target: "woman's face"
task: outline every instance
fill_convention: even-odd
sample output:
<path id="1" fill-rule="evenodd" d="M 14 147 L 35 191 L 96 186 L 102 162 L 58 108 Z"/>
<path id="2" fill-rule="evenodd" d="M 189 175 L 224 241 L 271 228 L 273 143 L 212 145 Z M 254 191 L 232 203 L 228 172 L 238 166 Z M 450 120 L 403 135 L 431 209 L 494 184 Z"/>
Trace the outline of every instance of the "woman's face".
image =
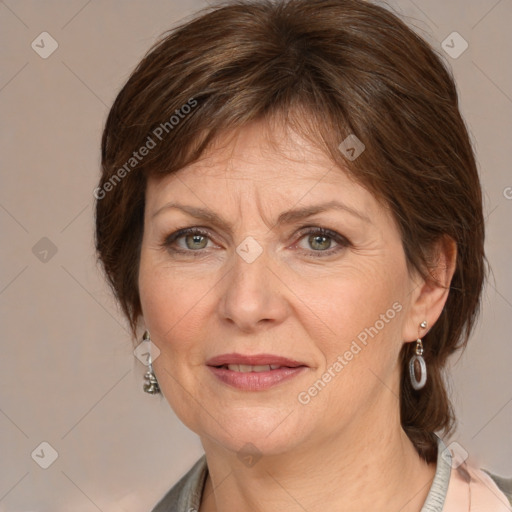
<path id="1" fill-rule="evenodd" d="M 236 452 L 251 442 L 263 454 L 277 454 L 302 446 L 313 446 L 335 436 L 354 434 L 367 435 L 391 421 L 398 428 L 399 352 L 404 340 L 410 341 L 418 335 L 412 306 L 419 288 L 408 273 L 399 232 L 390 214 L 367 190 L 352 181 L 321 152 L 294 133 L 273 132 L 278 149 L 268 144 L 264 125 L 256 122 L 240 131 L 236 138 L 208 153 L 204 158 L 172 175 L 148 180 L 144 232 L 141 253 L 139 283 L 144 322 L 160 352 L 153 365 L 162 392 L 180 419 L 203 438 Z M 174 236 L 182 228 L 192 232 Z"/>

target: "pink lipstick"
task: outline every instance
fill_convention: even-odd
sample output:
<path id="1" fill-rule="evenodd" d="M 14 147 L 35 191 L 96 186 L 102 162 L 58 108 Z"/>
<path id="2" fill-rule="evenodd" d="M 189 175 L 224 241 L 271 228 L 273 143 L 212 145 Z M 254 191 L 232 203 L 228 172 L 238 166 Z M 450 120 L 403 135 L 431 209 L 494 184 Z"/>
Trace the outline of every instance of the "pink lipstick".
<path id="1" fill-rule="evenodd" d="M 269 354 L 247 355 L 232 353 L 217 356 L 207 361 L 207 366 L 218 379 L 225 383 L 238 389 L 250 391 L 259 391 L 268 389 L 305 371 L 309 367 L 303 363 L 283 357 Z"/>

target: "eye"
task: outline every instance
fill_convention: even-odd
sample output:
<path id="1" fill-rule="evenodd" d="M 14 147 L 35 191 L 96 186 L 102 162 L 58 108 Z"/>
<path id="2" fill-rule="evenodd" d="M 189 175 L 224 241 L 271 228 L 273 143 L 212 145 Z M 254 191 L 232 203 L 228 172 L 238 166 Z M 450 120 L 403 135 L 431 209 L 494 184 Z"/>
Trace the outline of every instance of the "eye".
<path id="1" fill-rule="evenodd" d="M 331 255 L 340 251 L 351 245 L 350 242 L 342 235 L 334 231 L 325 228 L 317 227 L 308 227 L 305 231 L 301 231 L 301 238 L 298 244 L 300 247 L 306 249 L 312 255 L 316 257 L 321 257 Z M 306 247 L 300 242 L 305 241 Z M 333 249 L 333 243 L 336 244 Z"/>
<path id="2" fill-rule="evenodd" d="M 328 229 L 314 226 L 309 226 L 302 229 L 299 234 L 301 235 L 299 240 L 295 245 L 301 248 L 305 252 L 314 257 L 320 257 L 329 256 L 339 252 L 347 247 L 351 245 L 347 238 L 336 232 Z M 211 242 L 210 232 L 198 227 L 191 227 L 177 230 L 166 237 L 161 245 L 168 251 L 172 253 L 178 253 L 196 256 L 200 256 L 205 254 L 204 250 L 208 248 L 208 242 Z"/>
<path id="3" fill-rule="evenodd" d="M 210 236 L 208 232 L 199 228 L 186 228 L 178 230 L 166 237 L 162 244 L 168 251 L 179 253 L 192 253 L 196 252 L 199 253 L 208 246 L 208 241 L 210 241 Z"/>

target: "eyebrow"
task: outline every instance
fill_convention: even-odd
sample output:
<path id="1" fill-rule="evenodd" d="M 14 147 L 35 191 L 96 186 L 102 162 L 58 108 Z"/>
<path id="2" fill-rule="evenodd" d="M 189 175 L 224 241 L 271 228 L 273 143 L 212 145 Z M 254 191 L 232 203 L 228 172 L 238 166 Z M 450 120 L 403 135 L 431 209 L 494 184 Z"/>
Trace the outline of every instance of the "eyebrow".
<path id="1" fill-rule="evenodd" d="M 332 201 L 316 205 L 292 209 L 281 213 L 278 218 L 277 225 L 293 223 L 314 215 L 323 212 L 333 209 L 345 211 L 354 216 L 367 223 L 372 224 L 368 216 L 361 212 L 353 208 L 338 201 Z M 184 205 L 174 202 L 168 202 L 152 214 L 152 219 L 165 210 L 170 209 L 178 209 L 196 218 L 208 221 L 217 225 L 225 231 L 231 231 L 231 224 L 227 222 L 216 213 L 206 208 Z"/>

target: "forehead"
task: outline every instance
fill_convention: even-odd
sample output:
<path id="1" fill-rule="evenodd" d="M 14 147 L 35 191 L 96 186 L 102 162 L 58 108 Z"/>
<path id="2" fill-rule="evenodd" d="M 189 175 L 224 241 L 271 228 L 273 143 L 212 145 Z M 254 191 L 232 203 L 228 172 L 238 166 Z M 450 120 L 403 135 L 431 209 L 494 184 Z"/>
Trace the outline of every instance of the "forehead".
<path id="1" fill-rule="evenodd" d="M 297 132 L 281 124 L 270 127 L 268 123 L 259 120 L 240 129 L 220 135 L 198 160 L 172 174 L 149 178 L 146 194 L 147 206 L 154 211 L 168 201 L 176 199 L 185 200 L 198 205 L 206 205 L 220 211 L 243 202 L 247 206 L 250 202 L 261 205 L 265 209 L 284 210 L 296 204 L 309 205 L 339 199 L 349 206 L 371 216 L 379 215 L 381 208 L 374 196 L 356 181 L 315 144 Z"/>
<path id="2" fill-rule="evenodd" d="M 380 244 L 384 246 L 400 242 L 400 231 L 391 208 L 381 202 L 369 191 L 349 176 L 348 172 L 335 163 L 319 148 L 296 133 L 269 133 L 264 127 L 253 125 L 215 142 L 214 146 L 197 161 L 172 174 L 149 179 L 146 190 L 145 217 L 146 233 L 154 233 L 167 229 L 169 224 L 186 222 L 184 215 L 201 223 L 212 223 L 231 234 L 241 229 L 256 231 L 279 225 L 297 225 L 311 216 L 311 223 L 317 214 L 334 229 L 347 230 L 357 243 Z"/>
<path id="3" fill-rule="evenodd" d="M 148 181 L 158 186 L 180 179 L 194 180 L 194 178 L 209 179 L 219 179 L 253 181 L 262 183 L 279 180 L 321 180 L 326 183 L 335 184 L 355 182 L 346 171 L 333 162 L 329 156 L 316 145 L 287 126 L 280 124 L 271 126 L 266 121 L 255 121 L 239 129 L 221 133 L 198 160 L 188 165 L 171 175 L 151 175 Z"/>

